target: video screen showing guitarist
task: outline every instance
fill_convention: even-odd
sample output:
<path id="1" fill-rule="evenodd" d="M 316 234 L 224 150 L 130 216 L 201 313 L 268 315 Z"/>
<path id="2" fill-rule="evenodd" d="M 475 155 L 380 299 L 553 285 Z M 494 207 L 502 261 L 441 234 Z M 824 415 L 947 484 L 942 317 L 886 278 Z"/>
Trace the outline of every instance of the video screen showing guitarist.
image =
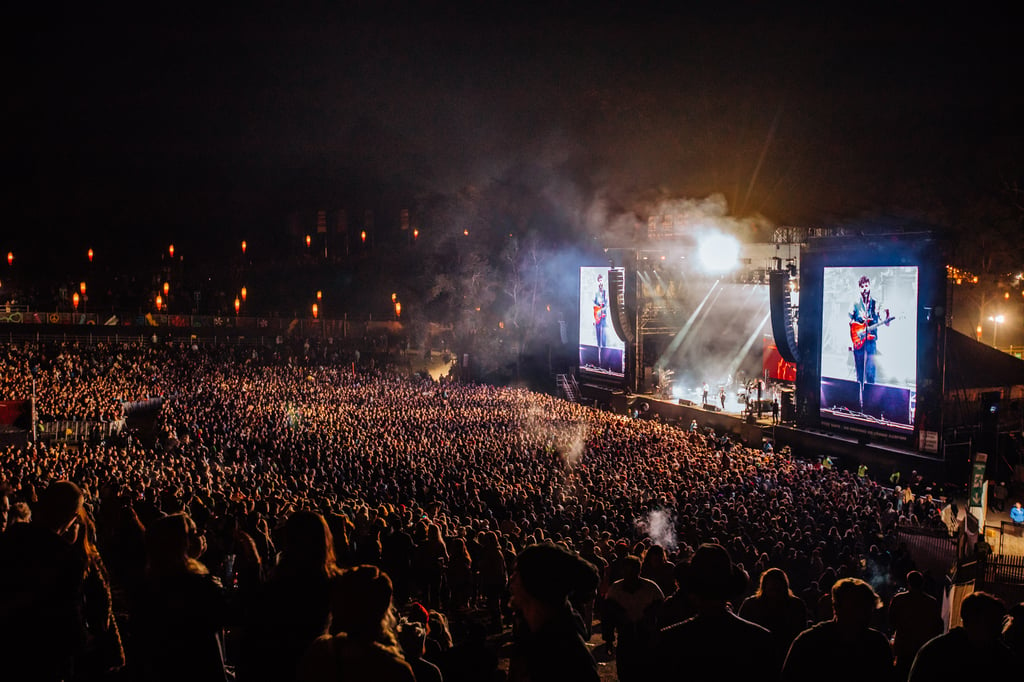
<path id="1" fill-rule="evenodd" d="M 860 293 L 849 312 L 852 347 L 858 384 L 875 384 L 876 374 L 877 335 L 881 326 L 887 326 L 894 318 L 889 315 L 889 309 L 882 312 L 878 303 L 871 295 L 871 282 L 867 276 L 861 276 L 858 282 Z"/>
<path id="2" fill-rule="evenodd" d="M 607 320 L 607 310 L 608 300 L 607 293 L 605 289 L 603 276 L 599 274 L 597 277 L 597 290 L 595 294 L 593 303 L 594 307 L 594 322 L 598 352 L 598 362 L 600 367 L 603 360 L 603 350 L 606 346 Z"/>

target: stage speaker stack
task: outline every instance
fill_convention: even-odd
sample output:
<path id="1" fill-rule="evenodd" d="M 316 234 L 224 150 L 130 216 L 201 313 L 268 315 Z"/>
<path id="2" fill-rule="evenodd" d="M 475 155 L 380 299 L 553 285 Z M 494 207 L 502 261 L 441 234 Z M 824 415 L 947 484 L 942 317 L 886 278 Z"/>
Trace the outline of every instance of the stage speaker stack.
<path id="1" fill-rule="evenodd" d="M 679 399 L 678 400 L 678 404 L 684 406 L 692 406 L 694 405 L 693 401 L 687 399 L 681 398 Z"/>
<path id="2" fill-rule="evenodd" d="M 702 408 L 707 411 L 714 412 L 719 412 L 720 408 L 717 405 L 705 403 Z"/>
<path id="3" fill-rule="evenodd" d="M 780 399 L 780 417 L 782 422 L 791 422 L 795 421 L 795 402 L 794 393 L 791 391 L 782 391 Z"/>
<path id="4" fill-rule="evenodd" d="M 622 339 L 631 344 L 635 343 L 635 330 L 625 303 L 625 274 L 623 268 L 611 268 L 608 272 L 608 278 L 610 305 L 612 309 L 611 318 L 615 332 Z"/>
<path id="5" fill-rule="evenodd" d="M 790 279 L 789 272 L 785 270 L 774 270 L 770 272 L 769 285 L 770 308 L 773 336 L 780 355 L 786 362 L 797 363 L 797 342 L 793 325 L 793 321 L 789 283 Z"/>

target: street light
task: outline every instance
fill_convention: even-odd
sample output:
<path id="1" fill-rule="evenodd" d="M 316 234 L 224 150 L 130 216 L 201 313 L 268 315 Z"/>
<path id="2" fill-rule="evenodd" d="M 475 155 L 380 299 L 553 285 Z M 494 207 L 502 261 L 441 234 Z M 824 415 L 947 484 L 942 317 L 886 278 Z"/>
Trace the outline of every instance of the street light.
<path id="1" fill-rule="evenodd" d="M 1005 316 L 1001 314 L 989 317 L 989 320 L 993 322 L 993 348 L 998 348 L 996 343 L 998 326 L 999 325 L 1005 322 Z"/>

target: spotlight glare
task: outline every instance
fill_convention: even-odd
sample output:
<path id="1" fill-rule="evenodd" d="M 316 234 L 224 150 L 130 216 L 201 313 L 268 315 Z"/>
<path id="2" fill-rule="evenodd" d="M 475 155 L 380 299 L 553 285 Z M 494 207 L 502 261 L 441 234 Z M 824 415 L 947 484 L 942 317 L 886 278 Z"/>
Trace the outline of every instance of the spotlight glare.
<path id="1" fill-rule="evenodd" d="M 712 234 L 701 239 L 698 248 L 698 256 L 704 270 L 709 273 L 723 273 L 732 269 L 736 266 L 739 254 L 739 244 L 737 240 L 730 236 L 719 234 Z"/>

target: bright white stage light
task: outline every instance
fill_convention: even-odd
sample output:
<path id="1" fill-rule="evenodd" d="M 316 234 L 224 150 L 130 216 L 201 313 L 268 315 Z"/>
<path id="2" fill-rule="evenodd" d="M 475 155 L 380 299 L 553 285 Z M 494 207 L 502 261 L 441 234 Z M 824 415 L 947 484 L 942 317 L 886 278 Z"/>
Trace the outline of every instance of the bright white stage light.
<path id="1" fill-rule="evenodd" d="M 737 240 L 730 236 L 719 234 L 710 234 L 701 239 L 698 248 L 698 256 L 704 270 L 709 273 L 724 273 L 734 268 L 737 264 L 739 252 L 739 244 Z"/>

